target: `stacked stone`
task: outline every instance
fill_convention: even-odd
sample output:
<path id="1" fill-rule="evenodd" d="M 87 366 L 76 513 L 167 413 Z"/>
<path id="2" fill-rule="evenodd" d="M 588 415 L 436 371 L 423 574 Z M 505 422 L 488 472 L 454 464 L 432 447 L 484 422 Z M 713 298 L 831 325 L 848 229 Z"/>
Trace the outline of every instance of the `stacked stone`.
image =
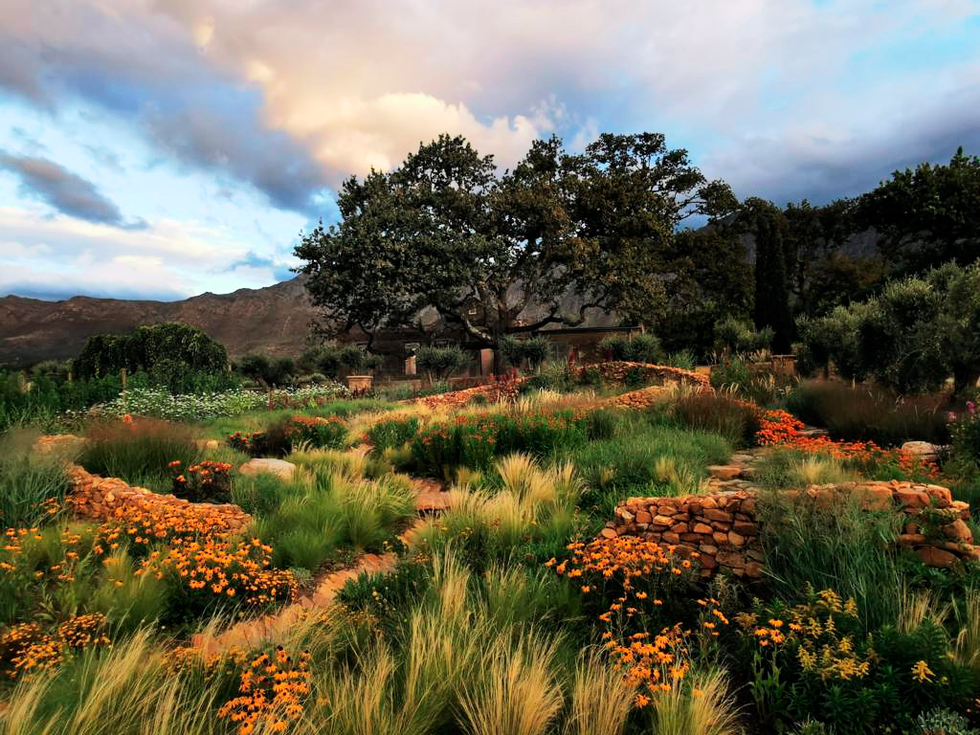
<path id="1" fill-rule="evenodd" d="M 143 510 L 150 506 L 192 506 L 205 514 L 220 516 L 229 530 L 233 531 L 245 527 L 252 519 L 239 506 L 232 504 L 193 503 L 170 494 L 164 495 L 154 493 L 144 488 L 132 487 L 119 478 L 104 478 L 89 473 L 81 467 L 74 466 L 69 470 L 72 486 L 66 499 L 78 517 L 102 522 L 111 517 L 116 509 L 130 507 Z"/>
<path id="2" fill-rule="evenodd" d="M 710 387 L 709 377 L 703 374 L 670 366 L 665 366 L 625 361 L 611 361 L 589 365 L 584 365 L 576 368 L 576 374 L 580 379 L 588 370 L 597 370 L 605 382 L 614 383 L 623 383 L 629 375 L 634 374 L 637 370 L 641 371 L 645 382 L 657 382 L 661 384 L 675 383 L 697 387 Z"/>
<path id="3" fill-rule="evenodd" d="M 625 393 L 613 397 L 604 402 L 603 404 L 630 410 L 641 410 L 649 407 L 662 401 L 671 394 L 670 390 L 662 386 L 651 386 L 649 387 Z"/>
<path id="4" fill-rule="evenodd" d="M 626 535 L 639 536 L 647 540 L 674 546 L 681 554 L 699 551 L 702 574 L 711 575 L 720 565 L 730 570 L 737 576 L 755 579 L 762 575 L 764 555 L 758 540 L 759 530 L 755 517 L 756 501 L 754 494 L 743 491 L 736 491 L 707 495 L 692 495 L 677 497 L 632 498 L 620 503 L 616 508 L 614 521 L 608 523 L 600 534 L 607 539 Z"/>
<path id="5" fill-rule="evenodd" d="M 762 575 L 764 558 L 759 541 L 759 522 L 756 490 L 749 489 L 681 497 L 630 498 L 616 507 L 613 520 L 600 533 L 605 539 L 628 535 L 675 546 L 687 552 L 700 551 L 703 574 L 710 575 L 722 566 L 740 577 L 757 578 Z M 897 509 L 908 517 L 898 543 L 911 549 L 929 566 L 948 567 L 961 562 L 980 561 L 980 546 L 976 546 L 969 527 L 965 522 L 969 517 L 969 504 L 953 500 L 948 489 L 938 485 L 893 481 L 889 482 L 851 482 L 834 485 L 814 485 L 803 491 L 784 491 L 790 499 L 804 494 L 815 502 L 832 508 L 857 497 L 865 510 Z"/>

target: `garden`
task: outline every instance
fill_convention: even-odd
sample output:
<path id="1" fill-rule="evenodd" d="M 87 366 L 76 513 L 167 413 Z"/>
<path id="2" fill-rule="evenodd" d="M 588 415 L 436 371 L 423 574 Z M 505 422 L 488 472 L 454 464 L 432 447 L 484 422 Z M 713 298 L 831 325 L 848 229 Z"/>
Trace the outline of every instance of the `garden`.
<path id="1" fill-rule="evenodd" d="M 980 729 L 980 533 L 972 514 L 980 510 L 980 414 L 970 399 L 936 393 L 900 400 L 879 384 L 792 378 L 771 371 L 743 350 L 753 340 L 727 326 L 737 344 L 708 377 L 674 355 L 654 367 L 639 346 L 609 343 L 605 363 L 540 362 L 484 386 L 408 397 L 350 397 L 333 381 L 304 389 L 183 393 L 161 387 L 131 388 L 78 415 L 13 426 L 0 437 L 0 733 L 434 733 L 516 734 L 973 733 Z"/>

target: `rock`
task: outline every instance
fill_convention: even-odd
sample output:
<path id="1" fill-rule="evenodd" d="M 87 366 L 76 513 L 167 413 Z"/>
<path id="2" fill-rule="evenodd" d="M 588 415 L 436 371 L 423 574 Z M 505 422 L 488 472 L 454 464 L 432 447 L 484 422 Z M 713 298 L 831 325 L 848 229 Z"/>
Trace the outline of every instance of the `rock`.
<path id="1" fill-rule="evenodd" d="M 728 534 L 728 540 L 731 545 L 736 547 L 743 546 L 746 541 L 744 537 L 738 534 L 731 530 Z"/>
<path id="2" fill-rule="evenodd" d="M 970 529 L 964 521 L 957 519 L 957 520 L 941 528 L 944 535 L 954 541 L 969 544 L 973 544 L 973 535 Z"/>
<path id="3" fill-rule="evenodd" d="M 674 521 L 671 517 L 662 515 L 658 515 L 653 518 L 652 523 L 663 526 L 668 527 L 674 525 Z"/>
<path id="4" fill-rule="evenodd" d="M 710 477 L 721 480 L 730 480 L 738 477 L 742 473 L 742 468 L 737 465 L 713 465 L 707 467 L 707 471 Z"/>
<path id="5" fill-rule="evenodd" d="M 269 458 L 255 458 L 244 464 L 239 468 L 239 473 L 243 475 L 250 476 L 266 473 L 267 474 L 273 474 L 282 479 L 290 479 L 296 469 L 296 465 L 281 459 Z"/>
<path id="6" fill-rule="evenodd" d="M 926 492 L 909 488 L 900 488 L 895 491 L 894 495 L 898 502 L 908 509 L 917 509 L 925 507 L 929 505 L 930 496 Z"/>
<path id="7" fill-rule="evenodd" d="M 635 519 L 637 523 L 649 523 L 652 521 L 652 517 L 650 513 L 644 510 L 638 510 L 635 515 Z"/>
<path id="8" fill-rule="evenodd" d="M 703 512 L 704 517 L 713 521 L 718 521 L 726 523 L 730 523 L 734 520 L 732 515 L 729 513 L 718 509 L 706 508 Z"/>
<path id="9" fill-rule="evenodd" d="M 907 441 L 901 447 L 901 451 L 919 458 L 924 461 L 935 461 L 938 457 L 940 447 L 936 445 L 925 441 Z"/>
<path id="10" fill-rule="evenodd" d="M 702 523 L 696 523 L 692 529 L 695 534 L 703 534 L 707 535 L 712 533 L 713 529 L 709 525 Z"/>
<path id="11" fill-rule="evenodd" d="M 917 554 L 924 564 L 931 567 L 947 568 L 952 566 L 957 563 L 958 557 L 954 554 L 950 552 L 930 546 L 924 546 L 916 550 Z"/>
<path id="12" fill-rule="evenodd" d="M 681 539 L 679 535 L 672 532 L 668 531 L 661 534 L 661 537 L 663 541 L 669 544 L 677 544 L 681 543 Z"/>
<path id="13" fill-rule="evenodd" d="M 908 546 L 915 546 L 926 543 L 926 535 L 915 533 L 906 533 L 898 536 L 898 542 L 903 545 Z"/>

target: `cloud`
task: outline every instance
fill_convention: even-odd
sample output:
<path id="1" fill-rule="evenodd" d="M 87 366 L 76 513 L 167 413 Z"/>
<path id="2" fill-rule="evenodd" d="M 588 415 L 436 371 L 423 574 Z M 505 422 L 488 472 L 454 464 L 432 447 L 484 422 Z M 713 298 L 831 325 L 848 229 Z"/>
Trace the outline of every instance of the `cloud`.
<path id="1" fill-rule="evenodd" d="M 926 152 L 935 131 L 913 128 L 915 136 L 882 134 L 883 111 L 916 110 L 939 125 L 944 102 L 931 94 L 933 68 L 909 71 L 874 55 L 899 40 L 909 46 L 902 58 L 919 59 L 919 43 L 941 46 L 949 34 L 963 33 L 980 8 L 977 0 L 781 0 L 703 0 L 697 3 L 572 0 L 424 1 L 394 6 L 386 0 L 334 3 L 311 0 L 229 2 L 225 0 L 6 0 L 0 8 L 0 86 L 42 108 L 57 111 L 67 98 L 79 98 L 132 122 L 167 159 L 256 187 L 277 207 L 311 214 L 346 175 L 396 165 L 408 152 L 443 132 L 460 133 L 507 167 L 519 159 L 534 138 L 556 131 L 579 148 L 599 130 L 663 130 L 670 144 L 688 146 L 718 176 L 779 194 L 825 195 L 834 180 L 858 181 L 857 164 L 881 168 L 881 161 L 857 154 L 900 142 Z M 947 64 L 954 66 L 977 55 L 975 45 Z M 882 79 L 896 79 L 887 96 L 876 94 Z M 820 171 L 819 155 L 831 162 Z"/>
<path id="2" fill-rule="evenodd" d="M 44 158 L 27 156 L 16 156 L 0 151 L 0 168 L 5 168 L 19 176 L 22 191 L 27 195 L 45 202 L 62 213 L 91 222 L 118 225 L 123 225 L 122 215 L 117 206 L 102 194 L 94 184 L 56 163 Z"/>
<path id="3" fill-rule="evenodd" d="M 248 259 L 249 253 L 234 232 L 224 228 L 189 222 L 158 220 L 137 231 L 18 207 L 0 206 L 0 294 L 82 294 L 104 296 L 180 299 L 205 291 L 229 292 L 241 287 L 261 287 L 277 282 L 272 268 L 228 272 L 226 264 Z"/>

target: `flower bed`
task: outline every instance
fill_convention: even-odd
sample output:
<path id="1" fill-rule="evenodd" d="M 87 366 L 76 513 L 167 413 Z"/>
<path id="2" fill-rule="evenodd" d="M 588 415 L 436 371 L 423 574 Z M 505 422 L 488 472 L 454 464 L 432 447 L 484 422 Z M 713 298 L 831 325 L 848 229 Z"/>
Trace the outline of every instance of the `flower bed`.
<path id="1" fill-rule="evenodd" d="M 349 390 L 340 383 L 299 389 L 278 390 L 265 393 L 239 389 L 210 394 L 172 394 L 162 389 L 133 389 L 111 401 L 92 407 L 91 412 L 99 415 L 120 416 L 131 414 L 180 421 L 194 422 L 218 417 L 229 416 L 265 409 L 300 408 L 311 408 L 339 398 L 349 398 Z"/>
<path id="2" fill-rule="evenodd" d="M 313 448 L 342 448 L 347 436 L 346 422 L 337 417 L 292 416 L 270 426 L 265 431 L 247 432 L 235 432 L 230 434 L 227 441 L 232 448 L 246 453 L 254 457 L 285 456 L 296 446 L 305 444 Z"/>

